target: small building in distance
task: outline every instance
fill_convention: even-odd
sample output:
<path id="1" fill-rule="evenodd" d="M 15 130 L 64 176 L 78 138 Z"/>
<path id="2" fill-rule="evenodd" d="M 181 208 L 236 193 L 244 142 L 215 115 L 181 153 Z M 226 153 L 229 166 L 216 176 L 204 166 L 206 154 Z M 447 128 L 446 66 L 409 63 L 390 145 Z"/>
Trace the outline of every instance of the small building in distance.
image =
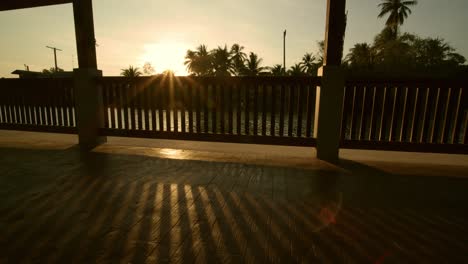
<path id="1" fill-rule="evenodd" d="M 47 73 L 39 72 L 24 70 L 16 70 L 11 73 L 12 74 L 18 75 L 20 79 L 24 79 L 43 78 L 69 78 L 73 77 L 73 72 L 64 71 L 51 73 Z"/>

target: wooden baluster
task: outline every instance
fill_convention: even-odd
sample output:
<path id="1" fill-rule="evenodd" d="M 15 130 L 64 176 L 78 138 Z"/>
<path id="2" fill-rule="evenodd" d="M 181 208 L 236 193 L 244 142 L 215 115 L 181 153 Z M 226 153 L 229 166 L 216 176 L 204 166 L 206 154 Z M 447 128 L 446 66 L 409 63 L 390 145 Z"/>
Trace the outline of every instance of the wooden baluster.
<path id="1" fill-rule="evenodd" d="M 52 122 L 52 126 L 57 126 L 58 124 L 56 109 L 57 104 L 56 99 L 56 98 L 58 91 L 58 87 L 57 80 L 52 80 L 50 88 L 52 93 L 48 94 L 48 98 L 50 107 L 50 112 L 49 114 L 51 118 Z M 20 108 L 20 114 L 21 112 L 21 106 Z"/>
<path id="2" fill-rule="evenodd" d="M 258 134 L 258 111 L 259 105 L 258 101 L 259 85 L 258 83 L 255 83 L 253 87 L 254 87 L 254 91 L 253 106 L 254 109 L 253 114 L 253 135 L 257 136 Z"/>
<path id="3" fill-rule="evenodd" d="M 266 136 L 267 126 L 267 104 L 268 93 L 267 86 L 268 85 L 264 84 L 262 86 L 262 136 Z"/>
<path id="4" fill-rule="evenodd" d="M 179 108 L 178 103 L 178 84 L 176 84 L 173 79 L 173 81 L 169 83 L 169 103 L 167 112 L 171 118 L 170 127 L 170 131 L 173 132 L 179 132 L 179 116 L 178 112 Z"/>
<path id="5" fill-rule="evenodd" d="M 188 87 L 184 84 L 186 83 L 179 83 L 180 87 L 179 93 L 180 93 L 179 101 L 180 99 L 181 123 L 181 131 L 182 133 L 186 133 L 187 131 L 186 122 L 187 102 L 187 91 Z"/>
<path id="6" fill-rule="evenodd" d="M 279 126 L 279 136 L 282 137 L 284 136 L 284 122 L 285 106 L 286 102 L 285 93 L 285 88 L 284 84 L 281 84 L 280 91 L 280 101 Z"/>
<path id="7" fill-rule="evenodd" d="M 219 92 L 220 92 L 219 97 L 220 101 L 219 99 L 220 120 L 220 133 L 224 135 L 225 133 L 225 90 L 227 87 L 226 83 L 223 83 L 221 87 L 218 88 L 220 88 Z"/>
<path id="8" fill-rule="evenodd" d="M 439 107 L 440 93 L 440 89 L 441 88 L 437 87 L 436 94 L 434 98 L 434 104 L 432 118 L 433 122 L 432 123 L 429 138 L 429 142 L 427 143 L 435 143 L 434 139 L 434 135 L 436 134 L 438 129 L 437 126 L 437 119 Z"/>
<path id="9" fill-rule="evenodd" d="M 7 105 L 7 109 L 8 119 L 10 124 L 14 124 L 15 122 L 14 106 L 14 102 L 15 90 L 10 90 L 10 91 L 8 94 Z M 43 93 L 42 96 L 45 96 Z"/>
<path id="10" fill-rule="evenodd" d="M 396 86 L 392 88 L 394 92 L 393 95 L 393 99 L 392 106 L 390 123 L 389 134 L 388 133 L 390 142 L 394 141 L 395 138 L 396 140 L 396 135 L 394 135 L 394 124 L 396 119 L 395 116 L 398 92 L 398 89 L 401 87 Z"/>
<path id="11" fill-rule="evenodd" d="M 229 90 L 227 92 L 228 96 L 227 102 L 228 100 L 227 107 L 229 112 L 228 113 L 228 132 L 229 134 L 233 134 L 233 109 L 234 105 L 233 98 L 233 89 L 232 84 L 228 84 L 226 88 Z"/>
<path id="12" fill-rule="evenodd" d="M 158 113 L 158 120 L 159 130 L 157 131 L 164 131 L 164 124 L 163 105 L 164 100 L 163 91 L 163 86 L 161 82 L 158 82 L 156 86 L 155 87 L 155 94 L 156 92 L 155 100 L 157 105 Z"/>
<path id="13" fill-rule="evenodd" d="M 447 128 L 446 130 L 448 119 L 448 115 L 450 103 L 452 87 L 448 87 L 447 90 L 447 98 L 445 104 L 443 117 L 442 122 L 442 126 L 439 143 L 446 143 L 446 134 Z"/>
<path id="14" fill-rule="evenodd" d="M 302 137 L 303 115 L 303 108 L 305 96 L 304 95 L 304 88 L 302 83 L 298 84 L 297 83 L 298 95 L 297 116 L 297 137 Z"/>
<path id="15" fill-rule="evenodd" d="M 39 123 L 38 109 L 37 98 L 37 91 L 36 93 L 33 89 L 29 95 L 31 108 L 31 124 L 34 125 L 38 125 Z M 67 100 L 68 95 L 67 90 L 65 90 L 66 94 L 65 95 L 65 104 L 67 104 Z M 65 123 L 67 124 L 66 120 Z"/>
<path id="16" fill-rule="evenodd" d="M 70 105 L 70 117 L 69 115 L 70 123 L 71 121 L 73 127 L 77 127 L 76 116 L 76 110 L 75 108 L 76 102 L 74 94 L 74 90 L 73 86 L 71 86 L 68 95 L 69 95 Z"/>
<path id="17" fill-rule="evenodd" d="M 34 125 L 34 120 L 33 122 L 34 115 L 33 117 L 34 113 L 33 105 L 34 97 L 33 99 L 30 91 L 26 96 L 25 100 L 27 112 L 28 114 L 28 121 L 27 119 L 28 124 L 33 125 Z M 63 102 L 62 103 L 63 105 Z"/>
<path id="18" fill-rule="evenodd" d="M 250 135 L 250 90 L 251 90 L 249 86 L 247 85 L 245 85 L 245 100 L 246 104 L 245 111 L 245 133 L 246 135 Z"/>
<path id="19" fill-rule="evenodd" d="M 4 103 L 5 95 L 3 92 L 1 97 L 0 95 L 0 124 L 2 124 L 6 123 L 5 121 L 5 117 L 4 112 L 5 114 Z M 6 83 L 5 81 L 0 79 L 0 91 L 3 91 L 8 88 L 6 88 L 4 87 Z"/>
<path id="20" fill-rule="evenodd" d="M 136 130 L 137 128 L 137 119 L 136 114 L 137 116 L 136 109 L 137 99 L 138 89 L 138 85 L 135 81 L 131 81 L 130 88 L 131 93 L 130 100 L 130 112 L 131 124 L 131 128 L 132 130 Z"/>
<path id="21" fill-rule="evenodd" d="M 234 88 L 236 89 L 237 97 L 237 105 L 236 110 L 237 108 L 236 118 L 237 122 L 236 123 L 237 135 L 241 135 L 241 129 L 242 111 L 242 86 L 240 85 L 238 85 Z"/>
<path id="22" fill-rule="evenodd" d="M 270 134 L 271 136 L 275 136 L 276 122 L 275 118 L 276 110 L 276 91 L 277 89 L 276 84 L 272 84 L 271 87 L 271 110 L 270 129 Z"/>
<path id="23" fill-rule="evenodd" d="M 28 107 L 25 96 L 26 97 L 28 95 L 26 87 L 23 86 L 21 90 L 22 90 L 20 94 L 20 101 L 22 116 L 21 115 L 22 120 L 22 124 L 29 124 L 27 114 Z"/>
<path id="24" fill-rule="evenodd" d="M 155 82 L 153 79 L 152 82 L 150 84 L 147 89 L 148 93 L 148 98 L 149 110 L 148 110 L 151 114 L 150 122 L 151 124 L 151 131 L 157 131 L 156 126 L 157 128 L 157 119 L 156 100 Z"/>
<path id="25" fill-rule="evenodd" d="M 43 117 L 44 117 L 43 121 L 43 125 L 50 126 L 52 125 L 52 123 L 50 115 L 50 99 L 49 95 L 52 92 L 50 88 L 51 82 L 50 80 L 47 80 L 47 84 L 46 82 L 45 87 L 44 86 L 45 92 L 43 96 L 43 111 L 44 109 Z"/>
<path id="26" fill-rule="evenodd" d="M 357 86 L 353 86 L 349 88 L 352 92 L 351 101 L 351 105 L 350 114 L 349 131 L 350 139 L 353 140 L 355 139 L 353 131 L 355 127 L 354 125 L 355 121 L 355 109 L 357 108 L 356 105 L 356 94 Z"/>
<path id="27" fill-rule="evenodd" d="M 349 93 L 351 89 L 348 87 L 352 86 L 349 84 L 345 84 L 343 96 L 342 118 L 341 121 L 341 129 L 340 136 L 342 140 L 347 139 L 349 139 L 347 134 L 349 115 L 349 109 L 348 105 L 351 103 L 349 99 L 350 98 Z M 314 120 L 314 126 L 316 122 L 317 124 L 317 120 Z M 316 129 L 315 126 L 314 129 Z"/>
<path id="28" fill-rule="evenodd" d="M 173 81 L 172 86 L 173 87 L 172 92 L 172 98 L 171 111 L 173 115 L 173 120 L 174 132 L 179 132 L 179 109 L 180 109 L 179 105 L 180 95 L 179 97 L 180 86 L 177 82 Z"/>
<path id="29" fill-rule="evenodd" d="M 427 115 L 427 111 L 429 95 L 429 88 L 426 88 L 426 92 L 424 96 L 423 107 L 423 116 L 421 120 L 422 124 L 421 125 L 421 132 L 419 136 L 418 143 L 423 143 L 424 135 L 427 134 L 426 123 Z"/>
<path id="30" fill-rule="evenodd" d="M 22 94 L 20 89 L 15 89 L 16 94 L 15 99 L 15 104 L 16 122 L 18 124 L 23 124 L 23 115 L 21 97 L 22 99 Z"/>
<path id="31" fill-rule="evenodd" d="M 64 81 L 60 81 L 59 84 L 59 91 L 57 94 L 57 106 L 56 104 L 57 109 L 57 113 L 58 125 L 63 127 L 64 126 L 63 115 L 62 116 L 63 104 L 64 88 L 65 86 Z"/>
<path id="32" fill-rule="evenodd" d="M 385 85 L 383 88 L 383 94 L 381 108 L 380 122 L 379 125 L 378 141 L 382 141 L 382 136 L 384 132 L 383 130 L 384 126 L 385 109 L 386 105 L 387 93 L 387 88 Z"/>
<path id="33" fill-rule="evenodd" d="M 18 124 L 18 121 L 19 117 L 17 111 L 17 95 L 18 91 L 19 90 L 15 89 L 12 94 L 11 103 L 12 114 L 13 124 Z"/>
<path id="34" fill-rule="evenodd" d="M 294 115 L 294 108 L 295 96 L 294 98 L 295 91 L 294 93 L 295 88 L 294 85 L 289 84 L 291 85 L 288 86 L 289 90 L 289 95 L 288 114 L 288 136 L 291 137 L 293 136 L 293 127 L 294 123 L 293 119 Z"/>
<path id="35" fill-rule="evenodd" d="M 120 87 L 122 92 L 121 93 L 123 97 L 123 116 L 124 126 L 125 130 L 129 130 L 130 128 L 129 109 L 130 105 L 131 96 L 130 89 L 131 91 L 131 86 L 125 81 L 120 84 Z"/>
<path id="36" fill-rule="evenodd" d="M 21 119 L 20 104 L 19 106 L 20 100 L 20 91 L 17 89 L 15 89 L 15 91 L 13 99 L 14 110 L 15 120 L 15 124 L 21 124 Z"/>
<path id="37" fill-rule="evenodd" d="M 173 102 L 172 98 L 173 98 L 172 94 L 173 94 L 172 84 L 166 82 L 163 88 L 163 92 L 165 93 L 166 103 L 165 101 L 166 123 L 166 131 L 168 132 L 173 131 L 173 127 L 171 125 L 172 106 Z"/>
<path id="38" fill-rule="evenodd" d="M 117 115 L 118 119 L 117 120 L 119 129 L 123 129 L 123 117 L 122 117 L 124 109 L 124 100 L 122 90 L 122 86 L 120 82 L 116 83 L 115 87 L 117 99 Z"/>
<path id="39" fill-rule="evenodd" d="M 407 103 L 408 91 L 408 87 L 401 88 L 404 89 L 403 104 L 401 121 L 399 135 L 398 142 L 403 142 L 403 137 L 405 130 L 405 121 L 407 113 L 406 108 L 407 110 Z"/>
<path id="40" fill-rule="evenodd" d="M 0 96 L 1 99 L 3 103 L 2 102 L 3 121 L 4 123 L 9 124 L 10 122 L 9 112 L 9 108 L 8 103 L 9 105 L 9 99 L 11 92 L 9 84 L 10 83 L 5 80 L 1 80 L 0 78 L 0 81 L 4 81 L 4 83 L 5 87 L 1 87 L 4 92 L 3 96 Z"/>
<path id="41" fill-rule="evenodd" d="M 311 84 L 306 87 L 307 89 L 307 104 L 306 125 L 306 137 L 310 138 L 311 136 L 312 138 L 313 128 L 313 120 L 315 113 L 315 100 L 316 100 L 315 96 L 317 87 L 316 88 L 315 84 Z"/>
<path id="42" fill-rule="evenodd" d="M 4 123 L 3 124 L 7 123 L 6 118 L 5 100 L 6 96 L 5 97 L 5 92 L 3 92 L 2 95 L 1 97 L 0 95 L 0 123 Z M 0 91 L 4 91 L 5 91 L 8 89 L 6 80 L 1 80 L 0 78 Z"/>
<path id="43" fill-rule="evenodd" d="M 216 134 L 217 132 L 217 112 L 218 106 L 217 93 L 218 95 L 217 88 L 218 88 L 217 84 L 212 84 L 214 85 L 210 85 L 211 89 L 211 100 L 209 100 L 210 104 L 212 108 L 212 114 L 211 118 L 212 124 L 212 133 Z"/>
<path id="44" fill-rule="evenodd" d="M 201 114 L 201 110 L 202 104 L 201 106 L 202 94 L 201 85 L 199 85 L 198 82 L 194 88 L 195 96 L 196 118 L 196 132 L 198 133 L 202 133 Z"/>
<path id="45" fill-rule="evenodd" d="M 111 110 L 113 121 L 113 128 L 115 129 L 119 129 L 119 124 L 118 117 L 120 114 L 119 109 L 119 105 L 118 101 L 119 99 L 117 91 L 118 89 L 117 83 L 112 83 L 111 88 L 111 97 L 112 99 Z"/>
<path id="46" fill-rule="evenodd" d="M 144 124 L 145 115 L 146 115 L 144 108 L 144 103 L 145 85 L 146 85 L 143 80 L 137 80 L 138 84 L 137 88 L 136 103 L 136 108 L 138 120 L 138 130 L 143 130 L 145 129 Z"/>
<path id="47" fill-rule="evenodd" d="M 419 88 L 417 87 L 415 87 L 415 94 L 414 98 L 412 114 L 410 127 L 409 142 L 413 143 L 414 142 L 415 142 L 414 132 L 415 128 L 415 126 L 417 130 L 417 125 L 414 124 L 418 121 L 416 120 L 418 108 Z"/>
<path id="48" fill-rule="evenodd" d="M 194 132 L 194 127 L 195 125 L 193 117 L 193 106 L 194 98 L 196 98 L 196 96 L 194 96 L 194 85 L 189 82 L 187 82 L 187 88 L 186 92 L 187 96 L 187 102 L 188 122 L 189 128 L 188 126 L 189 131 L 188 129 L 189 134 Z"/>
<path id="49" fill-rule="evenodd" d="M 62 114 L 63 118 L 63 125 L 64 127 L 68 127 L 69 126 L 68 111 L 68 101 L 67 96 L 68 98 L 68 92 L 69 82 L 66 82 L 63 87 L 63 92 L 61 100 L 61 105 L 63 112 Z M 34 124 L 34 118 L 33 103 L 33 99 L 31 99 L 30 107 L 31 111 L 31 124 Z"/>
<path id="50" fill-rule="evenodd" d="M 373 139 L 373 130 L 375 134 L 375 129 L 373 129 L 374 122 L 374 117 L 375 105 L 377 88 L 374 86 L 372 90 L 373 90 L 372 95 L 371 104 L 371 108 L 369 120 L 369 124 L 368 139 L 369 141 Z"/>
<path id="51" fill-rule="evenodd" d="M 145 119 L 145 130 L 150 131 L 154 129 L 152 124 L 153 120 L 153 115 L 152 108 L 153 110 L 152 103 L 152 84 L 151 80 L 148 80 L 145 87 L 144 91 L 145 107 L 145 114 L 146 112 Z"/>
<path id="52" fill-rule="evenodd" d="M 452 144 L 456 144 L 460 143 L 457 137 L 460 135 L 460 131 L 462 127 L 462 117 L 463 119 L 462 113 L 463 115 L 462 108 L 462 102 L 467 102 L 462 100 L 462 97 L 464 97 L 463 88 L 459 87 L 461 88 L 458 88 L 458 92 L 456 98 L 456 103 L 454 117 L 453 122 L 453 126 L 451 135 L 451 139 L 450 143 Z"/>
<path id="53" fill-rule="evenodd" d="M 203 114 L 204 124 L 204 133 L 209 133 L 209 105 L 208 107 L 209 101 L 209 88 L 207 83 L 203 83 L 203 106 L 204 110 Z"/>
<path id="54" fill-rule="evenodd" d="M 468 144 L 468 111 L 465 111 L 464 126 L 464 131 L 462 141 L 463 144 Z"/>
<path id="55" fill-rule="evenodd" d="M 363 121 L 366 120 L 366 111 L 365 113 L 366 106 L 367 86 L 362 86 L 362 93 L 363 91 L 362 100 L 362 105 L 360 115 L 360 120 L 359 124 L 358 135 L 357 139 L 360 140 L 361 140 L 365 137 L 366 127 L 367 122 Z"/>
<path id="56" fill-rule="evenodd" d="M 109 113 L 107 118 L 109 119 L 109 128 L 114 129 L 118 128 L 117 123 L 117 119 L 115 111 L 116 111 L 116 95 L 115 97 L 116 82 L 112 81 L 108 83 L 108 110 L 107 112 Z"/>

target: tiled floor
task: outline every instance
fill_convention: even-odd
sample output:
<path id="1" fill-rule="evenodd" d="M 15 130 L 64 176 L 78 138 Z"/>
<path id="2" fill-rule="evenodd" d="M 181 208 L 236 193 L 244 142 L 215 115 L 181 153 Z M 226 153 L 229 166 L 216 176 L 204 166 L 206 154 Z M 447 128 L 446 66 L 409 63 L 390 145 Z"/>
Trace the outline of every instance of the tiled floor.
<path id="1" fill-rule="evenodd" d="M 10 132 L 0 142 L 0 263 L 119 263 L 205 262 L 218 263 L 316 262 L 321 263 L 468 263 L 468 164 L 463 156 L 437 156 L 443 164 L 396 161 L 360 161 L 345 159 L 335 166 L 303 155 L 308 151 L 297 147 L 297 152 L 275 154 L 273 146 L 262 152 L 262 147 L 252 147 L 245 153 L 209 150 L 136 147 L 122 141 L 104 145 L 85 155 L 79 152 L 72 142 L 54 137 L 38 137 Z M 461 164 L 450 162 L 457 159 Z"/>

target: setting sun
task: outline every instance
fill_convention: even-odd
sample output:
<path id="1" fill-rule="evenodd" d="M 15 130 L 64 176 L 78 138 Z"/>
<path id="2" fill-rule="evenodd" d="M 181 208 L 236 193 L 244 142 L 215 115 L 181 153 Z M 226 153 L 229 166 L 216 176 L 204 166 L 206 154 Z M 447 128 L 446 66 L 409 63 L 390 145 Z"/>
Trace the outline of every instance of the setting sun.
<path id="1" fill-rule="evenodd" d="M 183 76 L 188 74 L 184 65 L 184 59 L 186 51 L 191 47 L 180 42 L 172 41 L 161 41 L 159 42 L 151 43 L 144 45 L 144 52 L 139 58 L 139 65 L 143 65 L 144 63 L 149 62 L 154 68 L 156 73 L 161 73 L 166 70 L 172 70 L 176 75 Z"/>

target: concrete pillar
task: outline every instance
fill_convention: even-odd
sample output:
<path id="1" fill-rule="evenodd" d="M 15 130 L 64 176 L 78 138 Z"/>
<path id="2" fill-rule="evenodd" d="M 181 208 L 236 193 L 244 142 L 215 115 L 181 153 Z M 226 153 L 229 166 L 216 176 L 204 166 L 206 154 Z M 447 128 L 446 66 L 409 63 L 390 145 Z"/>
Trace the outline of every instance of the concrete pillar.
<path id="1" fill-rule="evenodd" d="M 80 148 L 84 150 L 90 150 L 98 145 L 106 142 L 106 137 L 100 136 L 99 133 L 99 129 L 103 127 L 104 121 L 104 112 L 102 96 L 97 88 L 96 77 L 102 76 L 102 72 L 95 69 L 74 69 L 74 85 L 75 107 L 77 125 Z"/>
<path id="2" fill-rule="evenodd" d="M 102 76 L 102 72 L 97 69 L 96 49 L 95 47 L 96 43 L 95 39 L 93 15 L 92 0 L 73 0 L 73 8 L 78 62 L 79 68 L 74 70 L 74 80 L 75 108 L 80 149 L 89 150 L 102 143 L 106 142 L 106 137 L 99 136 L 99 129 L 103 127 L 104 113 L 102 96 L 97 87 L 96 78 Z"/>
<path id="3" fill-rule="evenodd" d="M 339 66 L 322 66 L 318 72 L 318 76 L 322 76 L 322 86 L 317 88 L 315 119 L 315 126 L 314 135 L 317 141 L 317 158 L 333 162 L 338 160 L 339 156 L 339 147 L 341 124 L 342 110 L 343 106 L 344 88 L 345 83 L 343 71 Z"/>
<path id="4" fill-rule="evenodd" d="M 333 162 L 339 160 L 339 147 L 341 123 L 342 107 L 344 92 L 344 73 L 340 66 L 343 52 L 343 46 L 346 23 L 346 16 L 345 12 L 346 0 L 327 0 L 327 16 L 325 38 L 325 43 L 324 66 L 319 69 L 318 76 L 322 76 L 322 85 L 317 89 L 316 105 L 315 128 L 314 132 L 317 142 L 317 158 Z"/>

